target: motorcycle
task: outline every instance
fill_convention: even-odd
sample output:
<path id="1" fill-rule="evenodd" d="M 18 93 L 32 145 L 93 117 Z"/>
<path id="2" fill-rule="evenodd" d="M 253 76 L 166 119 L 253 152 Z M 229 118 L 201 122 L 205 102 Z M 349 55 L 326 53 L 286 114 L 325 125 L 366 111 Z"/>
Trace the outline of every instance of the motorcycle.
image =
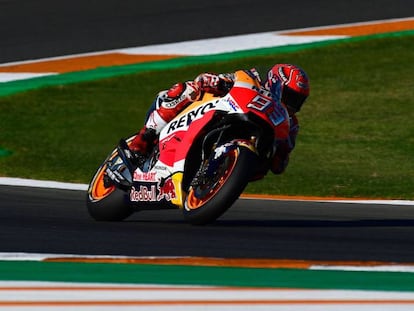
<path id="1" fill-rule="evenodd" d="M 121 141 L 100 166 L 90 182 L 87 195 L 87 206 L 89 214 L 97 221 L 121 221 L 138 211 L 148 209 L 181 209 L 185 220 L 193 225 L 203 225 L 213 222 L 230 208 L 244 190 L 248 183 L 263 178 L 269 170 L 270 160 L 273 153 L 275 135 L 286 135 L 289 127 L 289 117 L 278 100 L 274 101 L 270 93 L 262 88 L 256 75 L 249 71 L 235 71 L 234 85 L 224 97 L 217 97 L 206 92 L 201 99 L 191 104 L 164 127 L 159 134 L 158 140 L 151 154 L 138 164 L 132 161 L 128 146 L 134 136 Z"/>

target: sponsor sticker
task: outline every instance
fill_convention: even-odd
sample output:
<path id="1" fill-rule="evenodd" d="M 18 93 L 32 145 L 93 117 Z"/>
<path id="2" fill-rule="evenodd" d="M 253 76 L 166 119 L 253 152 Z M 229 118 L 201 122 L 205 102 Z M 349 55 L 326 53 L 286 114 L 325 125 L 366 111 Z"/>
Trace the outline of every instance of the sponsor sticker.
<path id="1" fill-rule="evenodd" d="M 174 185 L 171 177 L 167 179 L 162 183 L 162 186 L 160 182 L 147 182 L 146 184 L 142 184 L 138 186 L 132 186 L 130 193 L 130 202 L 159 202 L 164 200 L 169 201 L 176 198 L 176 193 Z M 149 173 L 146 177 L 155 179 L 155 176 L 150 176 Z"/>

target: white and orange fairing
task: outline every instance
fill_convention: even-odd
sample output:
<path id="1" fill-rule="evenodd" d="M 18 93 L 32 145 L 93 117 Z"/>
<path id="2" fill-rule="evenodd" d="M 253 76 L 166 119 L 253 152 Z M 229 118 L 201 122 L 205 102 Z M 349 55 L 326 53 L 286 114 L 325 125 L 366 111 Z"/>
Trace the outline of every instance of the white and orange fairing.
<path id="1" fill-rule="evenodd" d="M 286 139 L 289 135 L 289 118 L 286 108 L 280 103 L 280 99 L 273 99 L 270 93 L 261 86 L 255 75 L 248 71 L 235 71 L 234 87 L 224 97 L 215 97 L 207 92 L 200 100 L 193 103 L 180 113 L 161 130 L 159 137 L 159 145 L 160 155 L 158 161 L 150 172 L 142 172 L 139 168 L 134 172 L 133 181 L 141 185 L 139 189 L 132 188 L 130 197 L 131 201 L 145 201 L 166 199 L 175 205 L 182 207 L 184 196 L 182 188 L 182 182 L 186 158 L 192 144 L 202 128 L 211 121 L 217 111 L 221 111 L 230 114 L 240 114 L 253 113 L 258 115 L 269 123 L 274 129 L 275 139 Z"/>

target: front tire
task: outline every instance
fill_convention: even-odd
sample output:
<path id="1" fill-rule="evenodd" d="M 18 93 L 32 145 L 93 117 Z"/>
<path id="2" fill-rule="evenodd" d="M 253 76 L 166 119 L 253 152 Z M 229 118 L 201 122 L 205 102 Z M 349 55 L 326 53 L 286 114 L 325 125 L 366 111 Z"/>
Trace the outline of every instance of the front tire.
<path id="1" fill-rule="evenodd" d="M 89 213 L 92 218 L 98 221 L 121 221 L 130 216 L 133 212 L 133 207 L 127 199 L 126 192 L 113 186 L 106 187 L 104 183 L 104 174 L 106 166 L 106 160 L 103 165 L 98 170 L 90 183 L 87 196 L 87 208 Z"/>
<path id="2" fill-rule="evenodd" d="M 197 225 L 204 225 L 212 222 L 222 215 L 239 197 L 247 185 L 252 174 L 252 169 L 258 157 L 249 149 L 241 146 L 229 151 L 221 160 L 216 178 L 205 179 L 196 185 L 191 186 L 184 201 L 184 207 L 183 211 L 185 219 L 192 224 Z"/>

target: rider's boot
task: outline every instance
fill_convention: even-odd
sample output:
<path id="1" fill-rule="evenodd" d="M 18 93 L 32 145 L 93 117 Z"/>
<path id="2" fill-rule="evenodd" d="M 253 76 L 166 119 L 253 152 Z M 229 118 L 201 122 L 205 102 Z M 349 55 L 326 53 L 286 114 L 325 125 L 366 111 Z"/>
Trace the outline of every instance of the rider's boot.
<path id="1" fill-rule="evenodd" d="M 144 162 L 146 158 L 153 149 L 156 142 L 157 136 L 156 132 L 154 129 L 144 126 L 137 134 L 134 138 L 129 145 L 129 149 L 133 152 L 132 158 L 133 157 L 132 161 L 136 164 L 140 164 Z"/>

